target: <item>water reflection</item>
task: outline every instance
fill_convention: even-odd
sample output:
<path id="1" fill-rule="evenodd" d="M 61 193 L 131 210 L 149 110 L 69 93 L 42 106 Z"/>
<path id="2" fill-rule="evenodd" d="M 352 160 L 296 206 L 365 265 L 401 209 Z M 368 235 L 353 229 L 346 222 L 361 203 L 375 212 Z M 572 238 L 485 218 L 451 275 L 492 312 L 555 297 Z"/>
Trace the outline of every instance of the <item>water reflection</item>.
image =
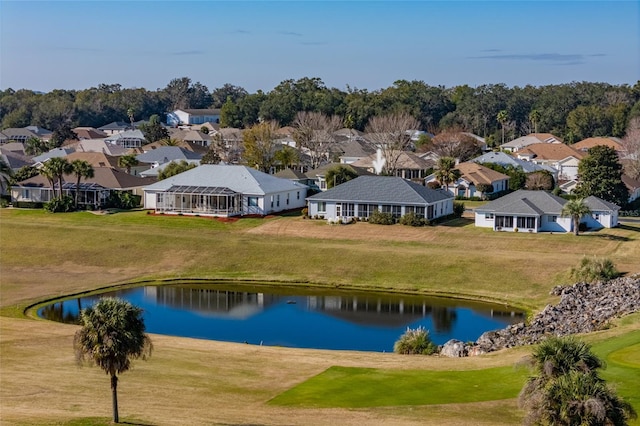
<path id="1" fill-rule="evenodd" d="M 472 304 L 453 300 L 370 294 L 323 293 L 315 291 L 284 290 L 280 288 L 248 286 L 222 287 L 218 285 L 174 285 L 143 287 L 105 294 L 123 298 L 143 308 L 148 331 L 155 333 L 259 344 L 317 348 L 392 351 L 393 343 L 407 327 L 423 326 L 430 330 L 433 339 L 439 344 L 453 337 L 462 340 L 474 340 L 485 331 L 523 320 L 523 313 L 490 305 Z M 41 317 L 59 322 L 77 322 L 81 308 L 92 305 L 100 296 L 94 296 L 49 305 L 38 312 Z"/>

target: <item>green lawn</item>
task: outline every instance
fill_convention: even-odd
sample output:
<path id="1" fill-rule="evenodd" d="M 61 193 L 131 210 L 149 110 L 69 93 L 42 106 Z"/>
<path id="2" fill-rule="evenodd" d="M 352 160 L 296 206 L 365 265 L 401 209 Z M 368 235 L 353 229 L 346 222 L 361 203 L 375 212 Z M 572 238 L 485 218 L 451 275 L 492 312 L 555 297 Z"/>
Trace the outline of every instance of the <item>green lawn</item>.
<path id="1" fill-rule="evenodd" d="M 332 367 L 319 375 L 283 393 L 270 401 L 271 404 L 289 406 L 358 408 L 388 406 L 445 404 L 452 403 L 463 403 L 509 399 L 517 396 L 527 376 L 527 370 L 505 367 L 465 371 L 392 370 L 342 367 Z"/>
<path id="2" fill-rule="evenodd" d="M 270 404 L 285 406 L 336 408 L 355 408 L 412 405 L 455 404 L 516 398 L 530 372 L 524 367 L 513 366 L 462 371 L 395 370 L 340 367 L 333 367 L 281 394 L 271 400 Z M 602 372 L 603 378 L 614 385 L 620 395 L 624 397 L 640 412 L 640 329 L 617 337 L 598 342 L 593 345 L 594 352 L 606 361 L 608 368 Z"/>

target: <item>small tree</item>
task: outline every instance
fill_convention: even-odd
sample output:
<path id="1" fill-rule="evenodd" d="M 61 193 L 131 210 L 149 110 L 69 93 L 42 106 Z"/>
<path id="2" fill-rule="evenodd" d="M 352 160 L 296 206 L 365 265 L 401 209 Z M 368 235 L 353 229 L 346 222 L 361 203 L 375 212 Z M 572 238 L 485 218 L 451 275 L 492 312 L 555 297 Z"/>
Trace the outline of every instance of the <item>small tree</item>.
<path id="1" fill-rule="evenodd" d="M 577 267 L 571 269 L 571 278 L 577 281 L 584 282 L 588 282 L 605 281 L 613 279 L 620 275 L 614 264 L 610 259 L 584 256 Z"/>
<path id="2" fill-rule="evenodd" d="M 87 361 L 100 367 L 111 377 L 111 382 L 113 413 L 113 419 L 114 423 L 119 423 L 117 392 L 118 374 L 128 371 L 131 367 L 131 360 L 139 358 L 146 359 L 151 353 L 152 347 L 150 339 L 145 333 L 145 328 L 141 309 L 123 300 L 115 298 L 103 298 L 93 306 L 82 310 L 80 314 L 81 329 L 76 332 L 74 340 L 74 347 L 77 359 L 79 363 Z"/>
<path id="3" fill-rule="evenodd" d="M 357 173 L 352 167 L 345 165 L 336 165 L 328 169 L 326 173 L 325 178 L 327 184 L 327 188 L 330 189 L 336 186 L 358 177 Z"/>
<path id="4" fill-rule="evenodd" d="M 136 156 L 131 154 L 127 154 L 129 155 L 124 155 L 119 157 L 118 160 L 118 166 L 127 170 L 125 171 L 129 174 L 131 173 L 131 169 L 139 164 L 139 160 L 137 160 Z"/>
<path id="5" fill-rule="evenodd" d="M 542 342 L 533 352 L 530 360 L 535 374 L 528 379 L 519 396 L 519 405 L 527 410 L 525 425 L 543 424 L 556 425 L 626 425 L 629 418 L 635 418 L 636 414 L 631 405 L 617 396 L 596 373 L 604 364 L 591 350 L 589 345 L 572 337 L 564 338 L 552 337 Z"/>
<path id="6" fill-rule="evenodd" d="M 198 165 L 194 163 L 189 163 L 185 160 L 181 160 L 180 162 L 172 161 L 161 170 L 158 175 L 158 180 L 162 180 L 181 173 L 194 168 Z"/>
<path id="7" fill-rule="evenodd" d="M 460 171 L 456 169 L 456 162 L 454 158 L 450 157 L 440 157 L 437 162 L 435 174 L 436 179 L 441 182 L 445 189 L 449 190 L 448 189 L 449 184 L 455 182 L 461 175 Z"/>
<path id="8" fill-rule="evenodd" d="M 571 217 L 573 222 L 574 235 L 579 235 L 579 227 L 581 218 L 585 215 L 591 214 L 591 210 L 585 203 L 583 199 L 580 198 L 567 201 L 567 202 L 563 207 L 561 213 L 561 217 Z"/>
<path id="9" fill-rule="evenodd" d="M 94 170 L 90 163 L 84 160 L 78 160 L 71 161 L 71 169 L 73 173 L 76 177 L 76 185 L 74 197 L 74 204 L 76 211 L 78 208 L 78 201 L 80 182 L 82 178 L 94 178 Z"/>

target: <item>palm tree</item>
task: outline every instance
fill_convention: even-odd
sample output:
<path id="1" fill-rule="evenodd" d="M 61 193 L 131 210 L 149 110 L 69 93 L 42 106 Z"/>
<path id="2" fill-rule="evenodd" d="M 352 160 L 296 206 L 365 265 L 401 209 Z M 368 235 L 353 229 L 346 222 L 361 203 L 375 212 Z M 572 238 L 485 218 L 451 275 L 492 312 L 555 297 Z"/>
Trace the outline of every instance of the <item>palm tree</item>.
<path id="1" fill-rule="evenodd" d="M 298 151 L 288 145 L 284 145 L 282 148 L 275 153 L 275 159 L 281 163 L 285 168 L 290 168 L 294 163 L 298 162 L 299 156 Z"/>
<path id="2" fill-rule="evenodd" d="M 502 144 L 506 143 L 505 142 L 505 125 L 509 119 L 508 111 L 506 110 L 502 110 L 498 112 L 497 117 L 497 121 L 501 124 L 502 130 Z"/>
<path id="3" fill-rule="evenodd" d="M 597 374 L 597 370 L 603 367 L 603 362 L 591 352 L 590 346 L 572 337 L 564 338 L 553 337 L 544 341 L 533 351 L 531 359 L 536 374 L 529 378 L 519 396 L 520 406 L 528 410 L 525 424 L 584 425 L 626 425 L 626 419 L 635 417 L 635 412 L 631 406 L 615 394 Z"/>
<path id="4" fill-rule="evenodd" d="M 460 171 L 455 168 L 456 162 L 454 158 L 450 157 L 440 157 L 437 162 L 436 166 L 435 177 L 447 190 L 450 183 L 455 182 L 461 175 Z"/>
<path id="5" fill-rule="evenodd" d="M 532 123 L 534 126 L 534 133 L 538 133 L 538 124 L 541 118 L 541 114 L 539 110 L 535 109 L 534 109 L 530 112 L 529 117 L 529 119 Z"/>
<path id="6" fill-rule="evenodd" d="M 71 164 L 71 168 L 76 177 L 76 185 L 74 197 L 75 209 L 78 210 L 78 198 L 79 192 L 80 182 L 82 178 L 94 178 L 94 170 L 90 163 L 84 160 L 79 160 L 74 160 Z"/>
<path id="7" fill-rule="evenodd" d="M 58 189 L 60 192 L 60 198 L 62 198 L 62 184 L 64 181 L 64 175 L 70 173 L 71 173 L 71 166 L 65 157 L 55 157 L 50 159 L 47 163 L 53 172 L 53 176 L 58 180 Z"/>
<path id="8" fill-rule="evenodd" d="M 611 387 L 594 373 L 585 374 L 573 371 L 560 377 L 549 385 L 545 393 L 548 402 L 545 410 L 548 423 L 555 425 L 627 425 L 627 419 L 638 417 L 631 404 L 619 397 Z"/>
<path id="9" fill-rule="evenodd" d="M 56 178 L 53 173 L 52 168 L 51 170 L 48 166 L 48 162 L 45 162 L 42 167 L 38 170 L 39 174 L 46 178 L 50 185 L 52 193 L 52 198 L 55 198 L 55 184 Z"/>
<path id="10" fill-rule="evenodd" d="M 59 197 L 62 198 L 63 194 L 63 188 L 64 175 L 71 172 L 71 167 L 66 158 L 60 157 L 54 157 L 45 162 L 40 172 L 47 178 L 52 185 L 53 196 L 56 197 L 54 185 L 57 180 L 59 184 Z"/>
<path id="11" fill-rule="evenodd" d="M 7 187 L 8 189 L 11 178 L 14 174 L 12 169 L 6 161 L 2 158 L 0 158 L 0 193 L 2 195 Z"/>
<path id="12" fill-rule="evenodd" d="M 127 174 L 131 174 L 131 168 L 136 166 L 139 164 L 139 160 L 137 160 L 136 156 L 131 154 L 127 154 L 129 155 L 124 155 L 119 157 L 118 160 L 118 166 L 126 169 Z"/>
<path id="13" fill-rule="evenodd" d="M 567 202 L 563 207 L 561 213 L 561 217 L 571 217 L 573 220 L 574 235 L 579 235 L 579 229 L 580 221 L 583 216 L 591 214 L 590 208 L 585 204 L 584 199 L 580 198 L 567 201 Z"/>
<path id="14" fill-rule="evenodd" d="M 134 120 L 134 114 L 135 112 L 133 108 L 128 108 L 127 112 L 127 116 L 129 117 L 131 125 L 132 128 L 135 129 Z"/>
<path id="15" fill-rule="evenodd" d="M 80 314 L 81 329 L 76 332 L 74 340 L 74 347 L 77 359 L 80 364 L 85 360 L 102 368 L 111 378 L 112 401 L 113 407 L 113 422 L 119 423 L 117 395 L 118 374 L 130 370 L 132 360 L 139 358 L 145 359 L 151 355 L 152 346 L 149 338 L 145 333 L 145 327 L 142 315 L 142 310 L 126 301 L 116 298 L 103 298 L 93 306 L 82 310 Z"/>
<path id="16" fill-rule="evenodd" d="M 350 166 L 341 164 L 339 165 L 333 166 L 327 170 L 325 177 L 327 188 L 330 189 L 336 186 L 358 177 L 357 172 Z"/>

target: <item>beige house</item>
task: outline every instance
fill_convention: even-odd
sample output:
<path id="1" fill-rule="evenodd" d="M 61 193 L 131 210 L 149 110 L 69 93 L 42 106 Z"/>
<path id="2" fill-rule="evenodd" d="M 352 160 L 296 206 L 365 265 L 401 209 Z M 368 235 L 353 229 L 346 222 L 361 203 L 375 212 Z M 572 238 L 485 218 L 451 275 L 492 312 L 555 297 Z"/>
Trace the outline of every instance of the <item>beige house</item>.
<path id="1" fill-rule="evenodd" d="M 509 176 L 473 162 L 466 162 L 456 165 L 456 169 L 460 171 L 461 175 L 456 181 L 448 185 L 446 189 L 456 196 L 468 198 L 475 197 L 485 197 L 489 195 L 502 192 L 508 190 L 509 180 Z M 431 174 L 425 179 L 425 183 L 433 182 L 437 181 L 435 174 Z"/>
<path id="2" fill-rule="evenodd" d="M 542 143 L 533 144 L 519 150 L 515 155 L 518 159 L 532 162 L 536 164 L 549 166 L 558 170 L 558 180 L 569 180 L 577 178 L 578 168 L 578 163 L 586 154 L 576 150 L 569 146 L 561 143 L 556 144 Z"/>

